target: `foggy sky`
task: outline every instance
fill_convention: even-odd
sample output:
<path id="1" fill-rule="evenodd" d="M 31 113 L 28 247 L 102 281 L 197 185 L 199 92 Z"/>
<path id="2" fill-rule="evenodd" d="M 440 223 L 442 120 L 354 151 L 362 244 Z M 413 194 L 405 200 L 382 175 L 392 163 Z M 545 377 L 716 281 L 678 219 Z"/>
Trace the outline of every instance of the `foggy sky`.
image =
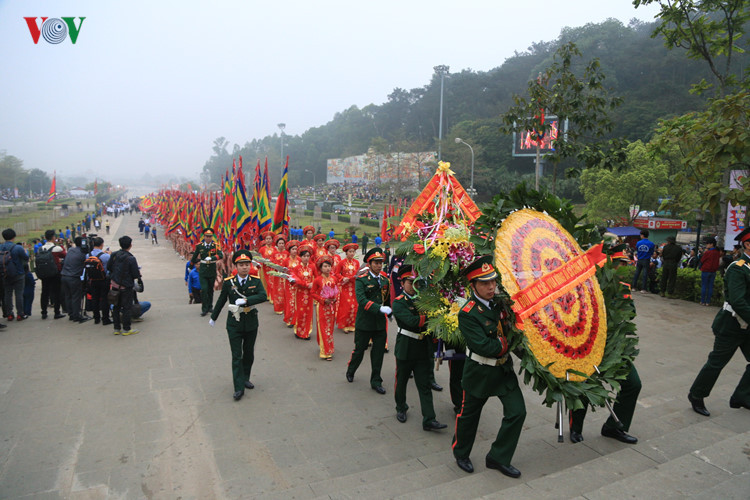
<path id="1" fill-rule="evenodd" d="M 447 64 L 453 73 L 468 68 L 483 72 L 499 66 L 516 51 L 524 51 L 532 42 L 555 40 L 561 28 L 616 18 L 627 24 L 633 17 L 650 22 L 657 10 L 653 7 L 634 9 L 630 0 L 538 0 L 534 2 L 503 1 L 383 0 L 379 2 L 218 0 L 142 1 L 0 0 L 0 53 L 2 57 L 0 85 L 0 149 L 23 160 L 25 169 L 37 168 L 67 176 L 80 174 L 112 180 L 138 178 L 146 172 L 196 178 L 210 155 L 213 140 L 221 135 L 237 145 L 278 132 L 277 123 L 286 122 L 285 134 L 296 135 L 330 121 L 335 113 L 354 105 L 381 104 L 395 87 L 409 89 L 429 84 L 434 65 Z M 35 46 L 24 17 L 85 17 L 76 45 L 68 38 L 55 46 L 41 38 Z"/>

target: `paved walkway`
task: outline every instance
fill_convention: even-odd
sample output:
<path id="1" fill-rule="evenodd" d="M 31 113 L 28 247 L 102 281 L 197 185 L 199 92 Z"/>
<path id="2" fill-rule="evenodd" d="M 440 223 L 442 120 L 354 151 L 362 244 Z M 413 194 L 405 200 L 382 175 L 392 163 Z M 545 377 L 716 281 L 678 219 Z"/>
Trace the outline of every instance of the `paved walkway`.
<path id="1" fill-rule="evenodd" d="M 154 304 L 143 322 L 134 324 L 142 333 L 128 337 L 114 336 L 110 327 L 39 318 L 38 291 L 32 318 L 0 331 L 0 498 L 196 498 L 497 498 L 512 495 L 522 498 L 598 498 L 659 497 L 747 498 L 750 490 L 750 411 L 729 409 L 727 401 L 745 366 L 739 353 L 727 367 L 707 404 L 713 415 L 706 419 L 689 410 L 686 391 L 713 344 L 709 326 L 716 309 L 639 294 L 636 298 L 642 353 L 636 362 L 644 385 L 631 431 L 641 441 L 630 447 L 597 434 L 607 414 L 602 410 L 588 415 L 582 444 L 557 443 L 553 410 L 540 406 L 541 397 L 525 388 L 528 415 L 513 463 L 524 473 L 518 481 L 484 468 L 483 458 L 501 422 L 501 404 L 495 399 L 486 406 L 472 456 L 477 471 L 469 476 L 456 467 L 450 449 L 451 430 L 431 434 L 421 429 L 417 393 L 412 385 L 407 397 L 412 407 L 407 424 L 396 421 L 392 389 L 395 360 L 387 354 L 383 371 L 388 394 L 382 397 L 368 388 L 369 361 L 366 357 L 352 385 L 343 376 L 354 337 L 337 331 L 334 362 L 319 361 L 316 343 L 296 340 L 267 303 L 260 308 L 261 325 L 252 380 L 257 386 L 239 402 L 233 402 L 229 350 L 222 314 L 216 328 L 210 328 L 196 305 L 188 305 L 183 262 L 164 240 L 158 248 L 137 237 L 137 215 L 114 219 L 109 247 L 116 248 L 115 238 L 127 233 L 135 238 L 134 253 L 141 265 L 146 288 L 141 298 Z M 438 420 L 451 424 L 454 419 L 448 391 L 434 394 Z M 447 387 L 447 367 L 436 373 L 438 382 Z"/>

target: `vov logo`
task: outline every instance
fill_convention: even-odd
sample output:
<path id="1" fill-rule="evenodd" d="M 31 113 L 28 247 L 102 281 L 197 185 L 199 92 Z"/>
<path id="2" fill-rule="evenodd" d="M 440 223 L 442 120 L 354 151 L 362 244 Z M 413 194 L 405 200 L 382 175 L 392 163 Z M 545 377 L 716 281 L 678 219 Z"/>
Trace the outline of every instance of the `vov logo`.
<path id="1" fill-rule="evenodd" d="M 47 42 L 51 44 L 58 44 L 64 41 L 69 35 L 72 44 L 76 43 L 83 21 L 86 17 L 79 17 L 79 22 L 77 28 L 75 24 L 75 17 L 50 18 L 46 17 L 41 17 L 41 24 L 37 22 L 38 17 L 24 17 L 28 26 L 34 44 L 38 43 L 40 36 Z"/>

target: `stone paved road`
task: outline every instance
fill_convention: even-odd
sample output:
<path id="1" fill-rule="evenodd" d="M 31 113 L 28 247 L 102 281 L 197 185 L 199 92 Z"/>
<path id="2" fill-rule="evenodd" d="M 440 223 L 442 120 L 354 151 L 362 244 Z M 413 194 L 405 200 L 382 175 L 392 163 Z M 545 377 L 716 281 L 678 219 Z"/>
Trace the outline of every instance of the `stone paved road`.
<path id="1" fill-rule="evenodd" d="M 438 420 L 451 424 L 445 432 L 428 433 L 421 430 L 418 400 L 412 385 L 408 397 L 412 409 L 407 424 L 397 423 L 392 395 L 394 358 L 387 354 L 383 372 L 388 395 L 380 396 L 368 388 L 369 362 L 366 358 L 353 384 L 348 384 L 343 375 L 354 338 L 337 331 L 334 362 L 319 361 L 315 341 L 297 341 L 268 305 L 261 306 L 261 325 L 252 380 L 257 386 L 239 402 L 232 401 L 230 357 L 222 315 L 216 328 L 210 328 L 197 307 L 188 305 L 183 262 L 164 241 L 158 248 L 136 237 L 134 249 L 147 285 L 142 297 L 154 304 L 143 322 L 134 324 L 142 333 L 129 337 L 113 336 L 110 327 L 39 319 L 38 293 L 32 318 L 20 324 L 13 322 L 0 333 L 0 498 L 316 498 L 467 498 L 489 496 L 614 498 L 695 495 L 714 498 L 746 498 L 750 487 L 750 411 L 728 409 L 727 400 L 745 365 L 738 353 L 727 367 L 707 403 L 713 414 L 708 420 L 690 411 L 684 395 L 713 343 L 708 327 L 716 310 L 650 295 L 636 297 L 642 352 L 637 362 L 644 386 L 631 430 L 642 442 L 630 447 L 597 435 L 606 414 L 600 411 L 588 415 L 584 444 L 557 443 L 553 410 L 539 405 L 541 398 L 525 388 L 528 415 L 514 462 L 524 475 L 514 481 L 484 467 L 483 458 L 501 421 L 501 404 L 495 400 L 486 405 L 472 456 L 477 472 L 468 476 L 457 468 L 449 451 L 453 413 L 447 391 L 434 394 Z M 137 216 L 115 219 L 110 246 L 115 247 L 114 237 L 137 234 Z M 437 381 L 447 387 L 447 366 L 437 373 Z"/>

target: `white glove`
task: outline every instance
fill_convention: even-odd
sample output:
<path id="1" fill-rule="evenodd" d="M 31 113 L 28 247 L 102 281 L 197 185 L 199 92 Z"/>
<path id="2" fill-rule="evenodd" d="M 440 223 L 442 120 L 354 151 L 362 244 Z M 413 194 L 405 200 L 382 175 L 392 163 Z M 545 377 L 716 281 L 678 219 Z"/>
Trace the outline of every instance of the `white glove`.
<path id="1" fill-rule="evenodd" d="M 244 306 L 247 302 L 248 301 L 244 298 L 239 298 L 235 300 L 235 305 L 240 306 Z"/>
<path id="2" fill-rule="evenodd" d="M 216 326 L 215 325 L 215 321 L 212 319 L 209 320 L 209 325 L 212 327 Z"/>
<path id="3" fill-rule="evenodd" d="M 381 306 L 379 310 L 380 310 L 380 312 L 384 314 L 389 315 L 392 313 L 392 309 L 390 307 L 386 306 Z"/>
<path id="4" fill-rule="evenodd" d="M 211 259 L 211 257 L 207 257 L 206 256 L 205 261 L 210 261 Z"/>

